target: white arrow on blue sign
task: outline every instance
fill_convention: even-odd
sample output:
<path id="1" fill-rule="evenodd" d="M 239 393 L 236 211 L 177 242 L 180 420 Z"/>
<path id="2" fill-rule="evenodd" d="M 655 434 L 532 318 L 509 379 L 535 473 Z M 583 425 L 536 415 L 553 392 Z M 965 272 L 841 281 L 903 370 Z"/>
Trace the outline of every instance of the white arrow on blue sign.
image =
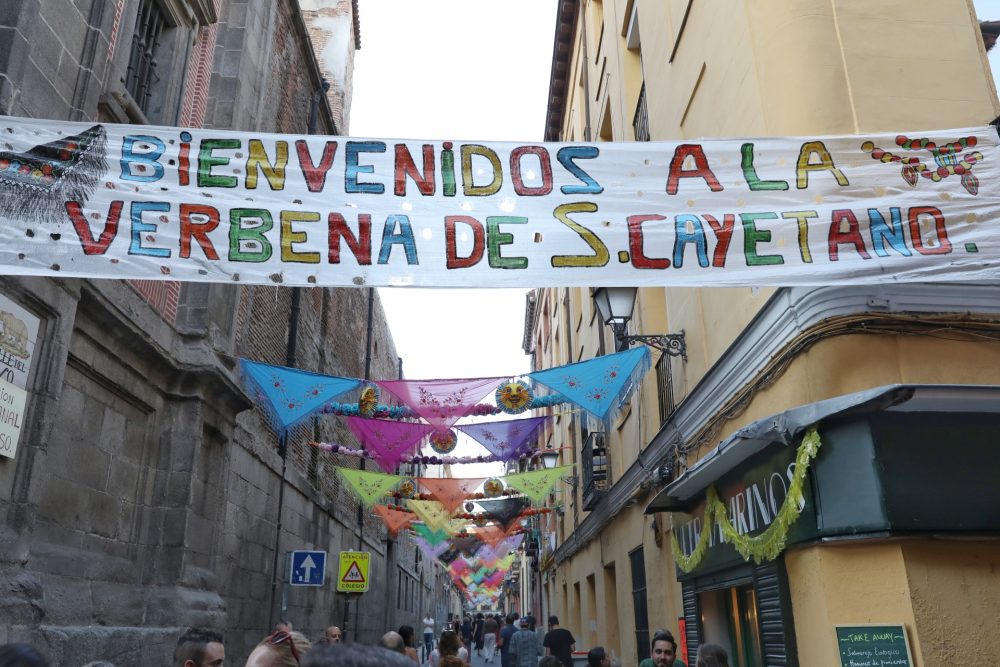
<path id="1" fill-rule="evenodd" d="M 290 584 L 294 586 L 324 586 L 325 577 L 327 553 L 323 551 L 291 551 Z"/>

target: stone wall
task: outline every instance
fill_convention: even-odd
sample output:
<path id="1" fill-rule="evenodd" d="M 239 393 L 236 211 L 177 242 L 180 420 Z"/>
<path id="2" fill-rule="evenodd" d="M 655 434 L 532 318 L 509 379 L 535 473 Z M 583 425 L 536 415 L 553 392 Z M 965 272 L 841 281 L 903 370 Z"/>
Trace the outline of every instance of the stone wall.
<path id="1" fill-rule="evenodd" d="M 407 540 L 388 542 L 381 523 L 359 507 L 334 473 L 337 465 L 358 466 L 358 461 L 321 452 L 307 443 L 316 440 L 353 444 L 340 419 L 325 416 L 290 434 L 279 546 L 279 575 L 284 575 L 284 552 L 302 547 L 336 551 L 361 545 L 373 554 L 371 591 L 346 609 L 331 580 L 322 589 L 289 588 L 282 612 L 283 587 L 276 587 L 274 609 L 269 608 L 281 479 L 277 438 L 244 396 L 235 370 L 238 356 L 284 365 L 291 354 L 295 366 L 332 375 L 364 376 L 369 291 L 170 283 L 0 278 L 0 292 L 41 319 L 29 384 L 27 412 L 16 459 L 0 458 L 0 641 L 30 641 L 44 650 L 56 665 L 81 665 L 100 658 L 120 665 L 167 666 L 176 638 L 186 625 L 205 625 L 224 631 L 229 662 L 239 664 L 282 614 L 312 637 L 332 622 L 348 626 L 349 634 L 365 642 L 402 623 L 419 626 L 420 605 L 431 598 L 432 571 Z M 335 132 L 318 69 L 296 0 L 166 0 L 159 5 L 173 16 L 161 65 L 162 85 L 141 113 L 123 85 L 140 0 L 3 0 L 0 4 L 0 113 L 48 118 L 170 124 L 204 117 L 205 126 L 305 134 L 312 120 L 320 133 Z M 396 377 L 401 367 L 377 297 L 374 293 L 370 377 Z M 292 319 L 297 329 L 292 351 L 289 333 Z"/>

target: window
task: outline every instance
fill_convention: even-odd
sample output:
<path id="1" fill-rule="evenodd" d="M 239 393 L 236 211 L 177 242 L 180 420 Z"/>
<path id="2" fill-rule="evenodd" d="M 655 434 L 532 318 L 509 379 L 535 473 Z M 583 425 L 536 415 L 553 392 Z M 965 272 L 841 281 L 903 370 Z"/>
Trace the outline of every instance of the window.
<path id="1" fill-rule="evenodd" d="M 633 119 L 633 127 L 635 135 L 635 140 L 639 142 L 645 142 L 650 141 L 647 101 L 646 100 L 645 84 L 643 82 L 639 95 Z"/>
<path id="2" fill-rule="evenodd" d="M 167 19 L 156 0 L 142 0 L 140 5 L 134 33 L 132 39 L 130 58 L 126 76 L 126 89 L 143 113 L 148 113 L 150 99 L 154 88 L 160 80 L 160 73 L 156 72 L 159 64 L 157 57 L 164 30 L 167 26 Z"/>
<path id="3" fill-rule="evenodd" d="M 666 423 L 676 408 L 672 388 L 673 379 L 672 378 L 671 357 L 666 354 L 662 354 L 657 362 L 656 367 L 657 386 L 659 405 L 659 413 L 661 425 Z"/>
<path id="4" fill-rule="evenodd" d="M 641 547 L 629 553 L 632 581 L 632 589 L 636 643 L 639 661 L 650 657 L 648 612 L 647 606 L 646 587 L 646 578 L 643 548 Z"/>

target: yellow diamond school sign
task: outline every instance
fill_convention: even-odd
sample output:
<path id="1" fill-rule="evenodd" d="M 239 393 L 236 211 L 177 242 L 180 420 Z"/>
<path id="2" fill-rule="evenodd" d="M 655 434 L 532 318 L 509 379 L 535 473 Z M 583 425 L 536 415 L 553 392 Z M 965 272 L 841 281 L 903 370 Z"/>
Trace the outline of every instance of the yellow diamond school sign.
<path id="1" fill-rule="evenodd" d="M 339 555 L 339 570 L 337 588 L 339 592 L 360 593 L 367 592 L 369 586 L 370 552 L 342 551 Z"/>

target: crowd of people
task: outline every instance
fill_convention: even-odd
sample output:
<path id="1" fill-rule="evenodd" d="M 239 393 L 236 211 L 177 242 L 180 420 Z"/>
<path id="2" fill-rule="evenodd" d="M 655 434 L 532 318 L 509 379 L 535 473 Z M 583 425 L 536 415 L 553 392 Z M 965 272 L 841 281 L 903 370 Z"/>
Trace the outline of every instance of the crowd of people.
<path id="1" fill-rule="evenodd" d="M 376 646 L 344 642 L 341 628 L 332 625 L 314 642 L 283 621 L 253 648 L 243 667 L 416 667 L 469 667 L 472 651 L 487 663 L 499 662 L 498 667 L 574 667 L 575 638 L 568 629 L 560 627 L 558 616 L 549 616 L 547 632 L 541 630 L 532 616 L 478 614 L 451 621 L 435 640 L 435 620 L 429 612 L 423 620 L 423 655 L 417 650 L 415 629 L 407 624 L 383 634 Z M 223 667 L 226 659 L 223 635 L 213 630 L 190 628 L 178 639 L 173 656 L 172 667 Z M 640 662 L 638 667 L 688 667 L 677 655 L 677 643 L 669 631 L 657 630 L 650 642 L 651 657 Z M 29 645 L 13 643 L 0 646 L 0 667 L 49 667 L 50 663 L 41 652 Z M 715 644 L 707 643 L 700 646 L 694 667 L 729 667 L 727 651 Z M 586 658 L 588 667 L 615 667 L 619 665 L 601 645 L 588 650 Z M 83 667 L 116 667 L 109 662 L 90 662 Z"/>

